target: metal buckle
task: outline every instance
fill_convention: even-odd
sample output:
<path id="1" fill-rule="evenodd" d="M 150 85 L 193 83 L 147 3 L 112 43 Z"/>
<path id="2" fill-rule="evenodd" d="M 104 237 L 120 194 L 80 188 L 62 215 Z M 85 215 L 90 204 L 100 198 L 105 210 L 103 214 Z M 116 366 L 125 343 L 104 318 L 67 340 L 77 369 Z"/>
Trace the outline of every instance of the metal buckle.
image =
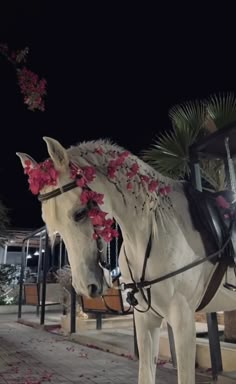
<path id="1" fill-rule="evenodd" d="M 119 288 L 121 291 L 125 291 L 125 283 L 123 282 L 124 283 L 120 283 Z"/>
<path id="2" fill-rule="evenodd" d="M 227 289 L 231 291 L 236 292 L 236 286 L 226 282 L 223 286 Z"/>
<path id="3" fill-rule="evenodd" d="M 130 305 L 134 307 L 138 305 L 138 302 L 134 295 L 137 291 L 133 290 L 132 291 L 127 293 L 127 297 L 126 300 L 128 303 Z"/>

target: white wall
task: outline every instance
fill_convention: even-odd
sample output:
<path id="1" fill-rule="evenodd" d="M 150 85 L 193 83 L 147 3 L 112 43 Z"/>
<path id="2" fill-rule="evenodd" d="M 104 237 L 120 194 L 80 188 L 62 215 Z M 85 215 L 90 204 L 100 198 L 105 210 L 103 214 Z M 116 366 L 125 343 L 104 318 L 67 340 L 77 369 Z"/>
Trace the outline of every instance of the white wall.
<path id="1" fill-rule="evenodd" d="M 6 265 L 7 264 L 15 264 L 13 265 L 21 264 L 21 252 L 15 252 L 13 251 L 9 252 L 8 250 L 7 255 Z M 4 247 L 1 247 L 0 245 L 0 264 L 3 264 L 4 262 Z"/>
<path id="2" fill-rule="evenodd" d="M 12 251 L 7 253 L 7 257 L 6 264 L 15 264 L 13 265 L 21 264 L 21 254 L 23 253 L 19 252 L 16 252 Z"/>

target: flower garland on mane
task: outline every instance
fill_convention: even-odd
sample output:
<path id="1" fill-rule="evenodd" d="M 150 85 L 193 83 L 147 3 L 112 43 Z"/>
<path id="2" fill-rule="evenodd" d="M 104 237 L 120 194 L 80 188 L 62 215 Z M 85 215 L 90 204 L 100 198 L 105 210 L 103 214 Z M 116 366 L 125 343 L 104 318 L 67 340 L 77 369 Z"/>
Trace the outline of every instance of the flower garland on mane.
<path id="1" fill-rule="evenodd" d="M 104 195 L 90 189 L 89 185 L 96 177 L 96 168 L 93 166 L 88 166 L 80 167 L 73 162 L 70 162 L 70 177 L 72 180 L 76 180 L 76 183 L 82 190 L 80 197 L 81 204 L 91 206 L 88 211 L 88 216 L 91 220 L 94 227 L 93 239 L 103 238 L 105 242 L 110 242 L 113 238 L 118 236 L 118 232 L 113 227 L 114 220 L 105 218 L 108 213 L 104 212 L 100 207 L 103 203 Z M 46 186 L 58 186 L 58 181 L 59 173 L 54 167 L 54 165 L 51 159 L 47 159 L 47 160 L 32 167 L 32 164 L 30 160 L 25 160 L 25 172 L 28 176 L 29 187 L 32 193 L 36 195 Z M 126 174 L 127 178 L 127 190 L 131 191 L 133 188 L 133 179 L 138 175 L 141 183 L 146 186 L 149 192 L 155 192 L 162 196 L 167 196 L 170 191 L 170 185 L 159 185 L 159 182 L 146 175 L 139 173 L 140 168 L 137 162 L 135 160 L 128 169 Z M 118 171 L 124 164 L 126 160 L 131 154 L 127 151 L 109 151 L 111 158 L 108 163 L 107 168 L 107 174 L 110 180 L 115 180 Z M 94 153 L 102 156 L 104 152 L 103 148 L 100 146 L 95 149 Z"/>

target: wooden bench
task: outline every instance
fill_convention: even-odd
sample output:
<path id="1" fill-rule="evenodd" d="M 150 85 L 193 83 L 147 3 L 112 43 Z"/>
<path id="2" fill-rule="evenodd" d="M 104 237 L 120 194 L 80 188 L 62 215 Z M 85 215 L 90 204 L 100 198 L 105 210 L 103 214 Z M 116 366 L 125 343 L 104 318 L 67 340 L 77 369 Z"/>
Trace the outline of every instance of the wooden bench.
<path id="1" fill-rule="evenodd" d="M 110 288 L 103 297 L 94 298 L 92 299 L 85 296 L 81 296 L 81 303 L 82 309 L 84 313 L 90 313 L 96 315 L 96 329 L 102 329 L 102 317 L 106 315 L 110 315 L 117 316 L 124 315 L 133 314 L 133 309 L 128 306 L 124 306 L 121 290 L 114 288 Z M 114 287 L 119 287 L 119 279 L 116 279 L 113 283 Z"/>
<path id="2" fill-rule="evenodd" d="M 39 315 L 39 309 L 42 305 L 42 303 L 40 297 L 40 284 L 38 283 L 25 283 L 24 286 L 24 294 L 25 304 L 28 305 L 36 306 L 36 313 L 38 317 Z M 62 303 L 58 302 L 50 301 L 45 301 L 45 306 L 59 305 Z"/>

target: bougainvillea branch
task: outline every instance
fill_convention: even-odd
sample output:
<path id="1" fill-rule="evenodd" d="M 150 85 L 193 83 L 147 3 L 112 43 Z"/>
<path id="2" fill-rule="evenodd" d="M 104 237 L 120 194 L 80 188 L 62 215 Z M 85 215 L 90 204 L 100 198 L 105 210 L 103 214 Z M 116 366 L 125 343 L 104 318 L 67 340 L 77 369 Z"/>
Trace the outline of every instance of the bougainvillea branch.
<path id="1" fill-rule="evenodd" d="M 46 87 L 47 83 L 45 79 L 39 79 L 38 75 L 33 72 L 25 66 L 26 61 L 29 51 L 28 47 L 18 51 L 11 51 L 6 44 L 0 44 L 0 53 L 13 65 L 15 69 L 19 87 L 24 98 L 24 102 L 27 106 L 29 110 L 33 111 L 37 110 L 44 111 L 45 109 L 44 97 L 46 94 Z"/>

